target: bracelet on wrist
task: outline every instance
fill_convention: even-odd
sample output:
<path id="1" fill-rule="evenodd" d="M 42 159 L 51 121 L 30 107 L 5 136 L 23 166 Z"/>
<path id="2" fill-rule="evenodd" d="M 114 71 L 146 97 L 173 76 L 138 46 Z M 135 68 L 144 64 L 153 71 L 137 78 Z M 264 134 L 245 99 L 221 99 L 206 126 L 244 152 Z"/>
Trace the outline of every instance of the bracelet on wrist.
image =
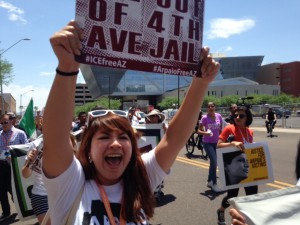
<path id="1" fill-rule="evenodd" d="M 65 72 L 61 71 L 57 68 L 56 67 L 56 72 L 58 75 L 65 76 L 74 76 L 78 75 L 79 71 L 79 70 L 72 72 Z"/>

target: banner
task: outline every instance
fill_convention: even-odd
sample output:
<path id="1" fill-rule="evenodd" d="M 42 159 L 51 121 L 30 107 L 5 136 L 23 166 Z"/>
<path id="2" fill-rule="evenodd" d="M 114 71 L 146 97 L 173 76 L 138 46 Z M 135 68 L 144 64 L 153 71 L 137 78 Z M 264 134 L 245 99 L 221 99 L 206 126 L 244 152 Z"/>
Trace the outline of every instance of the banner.
<path id="1" fill-rule="evenodd" d="M 272 166 L 269 150 L 268 146 L 266 142 L 259 142 L 257 143 L 245 144 L 245 151 L 243 152 L 234 147 L 221 148 L 217 149 L 217 160 L 219 171 L 219 175 L 221 182 L 222 187 L 225 189 L 230 189 L 242 187 L 262 184 L 274 181 Z"/>
<path id="2" fill-rule="evenodd" d="M 298 186 L 293 187 L 252 195 L 232 198 L 228 200 L 231 205 L 242 213 L 248 225 L 282 225 L 286 224 L 291 225 L 299 225 L 300 217 L 300 187 Z"/>
<path id="3" fill-rule="evenodd" d="M 161 123 L 157 124 L 145 124 L 133 125 L 132 127 L 142 134 L 140 135 L 142 135 L 138 140 L 138 146 L 140 149 L 142 153 L 147 152 L 155 148 L 160 141 L 164 134 L 163 125 L 164 124 Z"/>
<path id="4" fill-rule="evenodd" d="M 22 118 L 21 119 L 19 125 L 20 129 L 24 130 L 28 137 L 34 139 L 37 137 L 36 134 L 36 128 L 34 116 L 34 111 L 33 100 L 32 97 Z"/>
<path id="5" fill-rule="evenodd" d="M 34 141 L 28 144 L 18 145 L 13 145 L 9 146 L 10 150 L 11 158 L 12 180 L 12 188 L 14 203 L 18 214 L 18 218 L 22 221 L 31 219 L 36 217 L 35 216 L 32 209 L 30 197 L 32 188 L 34 183 L 34 176 L 31 176 L 25 179 L 22 175 L 22 169 L 26 160 L 26 156 L 28 152 L 34 148 L 37 148 L 38 151 L 41 151 L 41 147 L 43 142 L 43 138 L 39 138 Z M 36 159 L 32 165 L 36 165 L 40 163 L 40 161 Z M 35 166 L 31 166 L 34 171 Z"/>
<path id="6" fill-rule="evenodd" d="M 81 63 L 105 67 L 136 70 L 150 72 L 183 76 L 192 76 L 196 74 L 202 45 L 203 34 L 204 0 L 153 0 L 149 1 L 135 0 L 117 0 L 113 1 L 103 0 L 76 0 L 76 21 L 84 31 L 83 48 L 82 52 L 80 56 L 76 56 L 76 60 Z"/>

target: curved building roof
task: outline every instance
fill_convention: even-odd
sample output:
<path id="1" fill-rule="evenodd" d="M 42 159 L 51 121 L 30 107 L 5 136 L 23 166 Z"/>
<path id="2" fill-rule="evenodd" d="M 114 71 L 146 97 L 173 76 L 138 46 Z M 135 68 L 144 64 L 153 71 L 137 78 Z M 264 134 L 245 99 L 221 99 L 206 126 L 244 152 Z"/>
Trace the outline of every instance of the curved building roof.
<path id="1" fill-rule="evenodd" d="M 108 95 L 109 91 L 111 96 L 151 95 L 161 95 L 168 91 L 187 86 L 190 84 L 192 77 L 188 77 L 153 73 L 142 72 L 140 71 L 125 70 L 102 67 L 91 66 L 82 64 L 80 68 L 91 94 L 93 98 L 97 98 L 103 95 Z M 263 56 L 244 56 L 242 57 L 231 57 L 215 58 L 215 60 L 220 62 L 221 68 L 215 80 L 211 85 L 224 85 L 228 84 L 245 85 L 251 80 L 255 80 L 259 68 L 260 68 L 263 58 Z M 239 78 L 237 79 L 229 79 L 231 78 Z M 247 78 L 246 80 L 242 78 Z"/>

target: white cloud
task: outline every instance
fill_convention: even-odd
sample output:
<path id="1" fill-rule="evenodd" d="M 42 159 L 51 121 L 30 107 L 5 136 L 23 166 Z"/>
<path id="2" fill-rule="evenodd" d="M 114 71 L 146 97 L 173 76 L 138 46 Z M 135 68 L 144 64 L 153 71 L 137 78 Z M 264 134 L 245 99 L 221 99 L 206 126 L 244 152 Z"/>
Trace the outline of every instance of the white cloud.
<path id="1" fill-rule="evenodd" d="M 7 9 L 8 15 L 9 20 L 16 22 L 20 22 L 24 24 L 27 23 L 27 20 L 23 18 L 24 11 L 21 9 L 9 3 L 4 1 L 0 1 L 0 8 L 2 8 Z"/>
<path id="2" fill-rule="evenodd" d="M 54 76 L 54 73 L 52 72 L 40 72 L 40 76 L 45 77 Z"/>
<path id="3" fill-rule="evenodd" d="M 230 36 L 242 33 L 254 27 L 255 25 L 255 21 L 251 19 L 239 19 L 221 18 L 217 18 L 219 19 L 215 19 L 211 20 L 210 25 L 209 32 L 208 30 L 207 37 L 208 39 L 225 38 L 229 38 Z"/>
<path id="4" fill-rule="evenodd" d="M 228 46 L 223 50 L 226 52 L 232 51 L 234 49 L 230 46 Z"/>
<path id="5" fill-rule="evenodd" d="M 42 109 L 45 105 L 49 94 L 50 88 L 42 87 L 36 87 L 31 85 L 23 86 L 18 85 L 14 84 L 10 84 L 7 88 L 7 86 L 3 86 L 3 92 L 6 93 L 10 93 L 16 101 L 16 111 L 18 112 L 20 111 L 21 97 L 22 94 L 22 106 L 26 107 L 27 106 L 29 102 L 31 97 L 32 97 L 34 102 L 34 106 L 36 106 L 40 109 Z M 35 91 L 30 91 L 30 90 L 34 90 Z M 25 110 L 25 109 L 26 108 L 22 109 Z"/>

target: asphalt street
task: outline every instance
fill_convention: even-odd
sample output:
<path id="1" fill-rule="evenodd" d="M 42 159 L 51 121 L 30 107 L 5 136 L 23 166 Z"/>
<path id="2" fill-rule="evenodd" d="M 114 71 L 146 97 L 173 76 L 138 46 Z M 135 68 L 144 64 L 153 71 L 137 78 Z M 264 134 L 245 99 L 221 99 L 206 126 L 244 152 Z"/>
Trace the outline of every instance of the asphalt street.
<path id="1" fill-rule="evenodd" d="M 219 206 L 225 193 L 217 194 L 206 187 L 206 181 L 208 172 L 209 162 L 201 157 L 201 152 L 196 149 L 193 155 L 187 155 L 185 148 L 183 148 L 172 168 L 171 174 L 165 180 L 165 186 L 163 190 L 165 195 L 158 204 L 155 211 L 155 217 L 151 221 L 151 225 L 212 225 L 217 224 L 217 216 L 216 211 Z M 256 142 L 263 141 L 267 142 L 270 150 L 275 182 L 259 186 L 259 192 L 264 192 L 292 186 L 295 184 L 294 165 L 295 165 L 296 147 L 299 139 L 300 129 L 282 128 L 280 124 L 275 128 L 274 133 L 279 137 L 268 138 L 263 124 L 263 120 L 255 120 L 253 129 L 255 135 L 254 139 Z M 16 211 L 12 202 L 11 203 L 13 215 L 6 222 L 0 222 L 1 225 L 11 224 L 18 225 L 34 225 L 37 221 L 35 218 L 27 221 L 19 221 Z M 230 224 L 230 218 L 228 212 L 225 213 L 227 224 Z M 300 123 L 300 118 L 296 118 L 294 124 Z M 244 190 L 240 188 L 240 196 L 244 195 Z"/>

